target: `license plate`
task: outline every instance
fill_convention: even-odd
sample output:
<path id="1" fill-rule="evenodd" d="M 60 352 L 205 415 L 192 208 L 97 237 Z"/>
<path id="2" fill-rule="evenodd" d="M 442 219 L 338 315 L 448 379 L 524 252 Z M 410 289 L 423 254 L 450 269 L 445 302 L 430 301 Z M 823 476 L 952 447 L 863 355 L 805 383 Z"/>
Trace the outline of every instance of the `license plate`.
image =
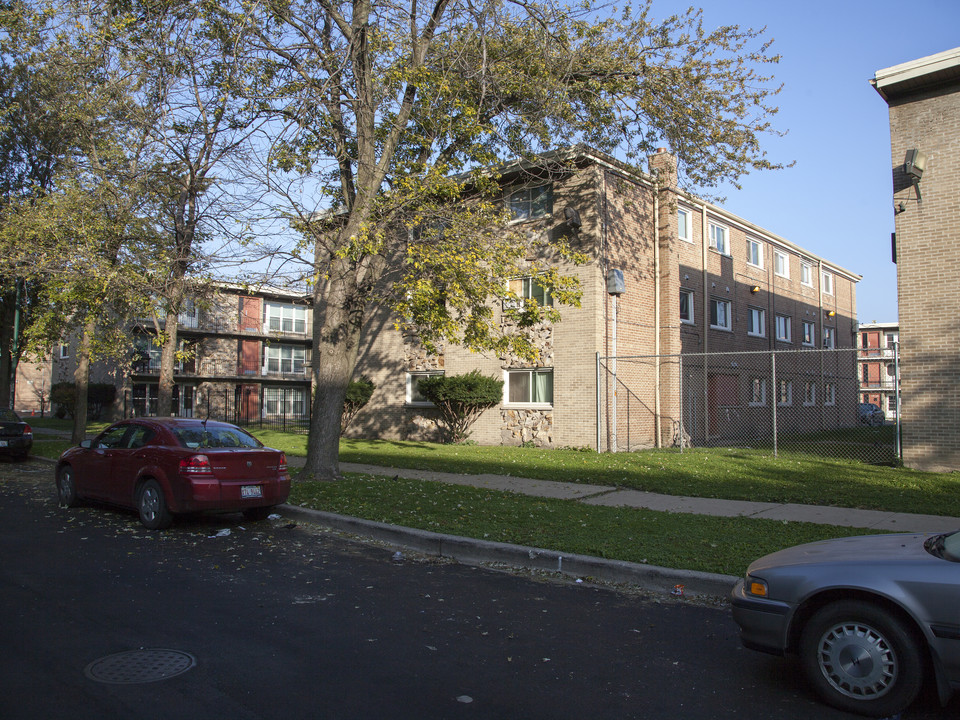
<path id="1" fill-rule="evenodd" d="M 241 498 L 262 498 L 262 488 L 258 484 L 253 486 L 241 486 Z"/>

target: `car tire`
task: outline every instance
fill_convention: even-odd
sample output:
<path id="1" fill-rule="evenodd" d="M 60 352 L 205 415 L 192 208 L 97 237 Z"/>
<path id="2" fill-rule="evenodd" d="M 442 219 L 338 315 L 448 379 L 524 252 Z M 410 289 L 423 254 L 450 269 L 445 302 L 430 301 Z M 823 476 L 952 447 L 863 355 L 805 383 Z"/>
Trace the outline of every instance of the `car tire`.
<path id="1" fill-rule="evenodd" d="M 258 507 L 244 509 L 242 513 L 245 519 L 251 522 L 256 522 L 265 520 L 271 513 L 274 509 L 273 505 L 272 506 Z"/>
<path id="2" fill-rule="evenodd" d="M 68 465 L 61 468 L 57 474 L 57 485 L 58 503 L 61 507 L 68 508 L 76 507 L 79 503 L 79 498 L 77 491 L 75 476 L 74 472 L 71 466 Z"/>
<path id="3" fill-rule="evenodd" d="M 173 516 L 169 510 L 162 487 L 156 480 L 149 479 L 141 486 L 137 495 L 136 505 L 142 525 L 149 530 L 163 530 L 172 524 Z"/>
<path id="4" fill-rule="evenodd" d="M 911 630 L 891 613 L 869 602 L 843 601 L 825 606 L 813 615 L 802 630 L 799 649 L 804 672 L 818 695 L 828 704 L 845 711 L 876 717 L 887 717 L 899 713 L 915 700 L 922 687 L 924 662 L 919 643 Z"/>

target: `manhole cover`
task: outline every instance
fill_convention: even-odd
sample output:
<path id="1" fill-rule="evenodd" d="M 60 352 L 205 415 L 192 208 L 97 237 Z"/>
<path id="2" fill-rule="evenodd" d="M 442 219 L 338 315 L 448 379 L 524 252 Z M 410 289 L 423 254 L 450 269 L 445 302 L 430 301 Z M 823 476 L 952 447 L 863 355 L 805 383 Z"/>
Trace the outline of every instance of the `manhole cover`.
<path id="1" fill-rule="evenodd" d="M 118 653 L 95 660 L 85 668 L 85 675 L 94 681 L 113 684 L 129 684 L 153 682 L 170 678 L 185 672 L 196 665 L 196 658 L 187 652 L 167 649 L 142 649 Z"/>

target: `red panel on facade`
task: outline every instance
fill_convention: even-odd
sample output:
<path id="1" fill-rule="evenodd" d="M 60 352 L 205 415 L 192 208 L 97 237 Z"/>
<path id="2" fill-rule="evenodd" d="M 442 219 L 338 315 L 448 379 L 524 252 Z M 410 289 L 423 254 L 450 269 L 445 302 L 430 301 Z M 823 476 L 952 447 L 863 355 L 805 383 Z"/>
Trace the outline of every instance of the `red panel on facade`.
<path id="1" fill-rule="evenodd" d="M 261 328 L 262 316 L 262 299 L 257 297 L 240 296 L 240 307 L 239 330 L 243 332 L 259 332 Z"/>
<path id="2" fill-rule="evenodd" d="M 240 340 L 240 364 L 239 371 L 241 375 L 255 375 L 259 374 L 260 366 L 260 342 L 256 340 Z"/>

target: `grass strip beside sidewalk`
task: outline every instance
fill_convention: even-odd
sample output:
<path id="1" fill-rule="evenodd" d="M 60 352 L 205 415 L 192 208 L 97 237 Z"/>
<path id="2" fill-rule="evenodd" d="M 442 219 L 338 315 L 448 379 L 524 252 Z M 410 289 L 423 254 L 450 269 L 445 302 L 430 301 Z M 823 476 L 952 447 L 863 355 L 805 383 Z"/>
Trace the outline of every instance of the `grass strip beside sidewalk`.
<path id="1" fill-rule="evenodd" d="M 443 533 L 667 567 L 739 575 L 754 558 L 790 545 L 846 535 L 869 534 L 868 530 L 759 519 L 709 517 L 639 509 L 592 506 L 568 500 L 536 498 L 518 494 L 434 482 L 349 474 L 341 482 L 295 482 L 289 502 L 300 506 L 383 522 Z"/>

